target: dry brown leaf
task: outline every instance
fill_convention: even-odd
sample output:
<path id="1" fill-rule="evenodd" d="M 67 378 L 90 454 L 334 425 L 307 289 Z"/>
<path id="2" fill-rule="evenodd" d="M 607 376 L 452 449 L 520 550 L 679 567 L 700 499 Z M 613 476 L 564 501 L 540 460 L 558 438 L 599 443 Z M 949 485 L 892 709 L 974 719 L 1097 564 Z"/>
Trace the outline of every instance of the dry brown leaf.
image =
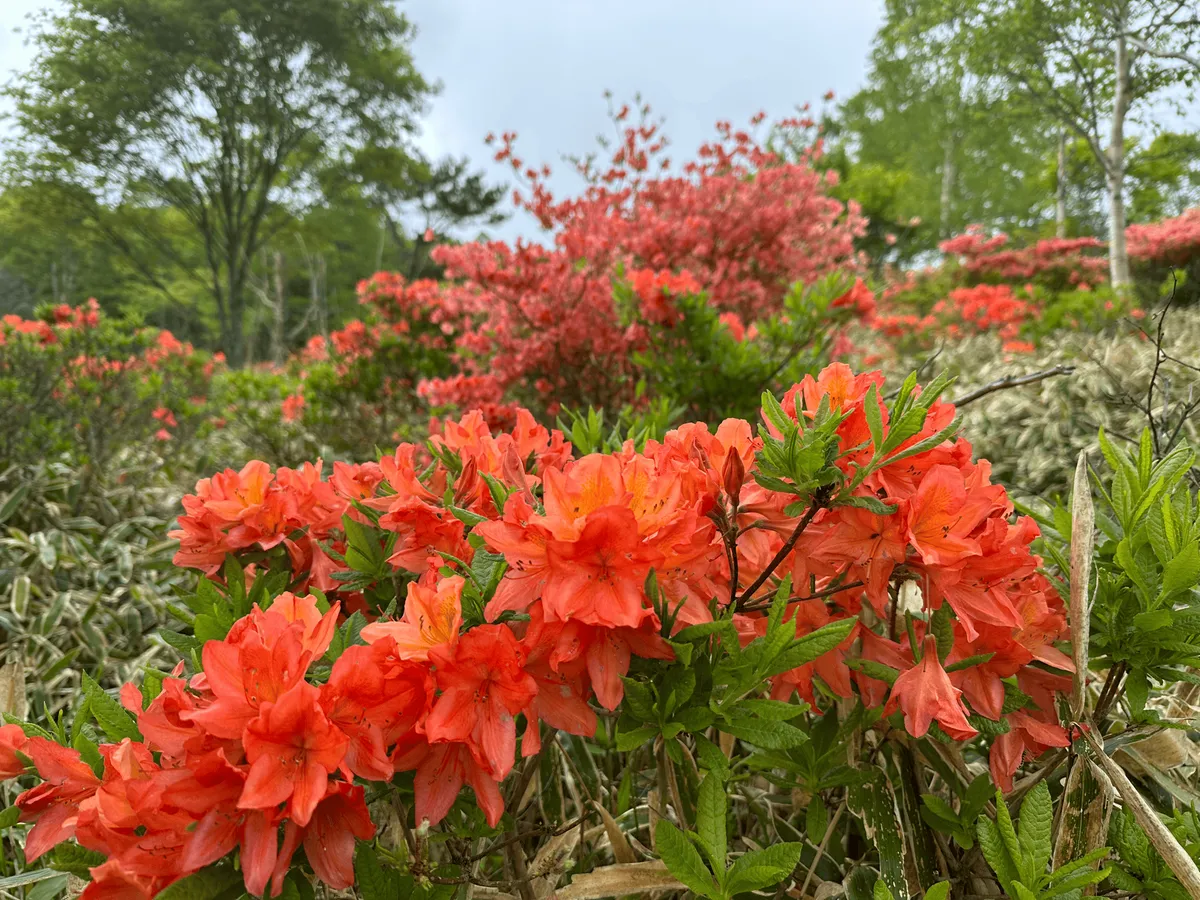
<path id="1" fill-rule="evenodd" d="M 576 877 L 570 884 L 551 895 L 552 900 L 596 900 L 607 897 L 618 897 L 663 890 L 686 890 L 685 886 L 674 878 L 660 860 L 646 862 L 606 866 Z"/>
<path id="2" fill-rule="evenodd" d="M 1084 730 L 1084 737 L 1096 756 L 1098 762 L 1110 779 L 1116 791 L 1121 797 L 1125 805 L 1133 814 L 1138 824 L 1193 900 L 1200 900 L 1200 869 L 1137 790 L 1121 767 L 1108 756 L 1101 743 L 1091 730 Z"/>
<path id="3" fill-rule="evenodd" d="M 0 667 L 0 713 L 11 715 L 23 721 L 26 717 L 27 709 L 24 668 L 22 660 L 17 660 Z"/>
<path id="4" fill-rule="evenodd" d="M 553 836 L 538 852 L 528 868 L 535 897 L 540 900 L 552 894 L 560 878 L 568 867 L 566 863 L 580 841 L 580 829 L 572 828 L 562 833 Z"/>
<path id="5" fill-rule="evenodd" d="M 1083 721 L 1085 711 L 1087 679 L 1089 661 L 1090 609 L 1088 592 L 1093 551 L 1095 518 L 1088 472 L 1086 450 L 1079 454 L 1074 480 L 1070 558 L 1070 606 L 1069 610 L 1073 661 L 1075 666 L 1071 698 L 1071 712 L 1075 721 Z"/>
<path id="6" fill-rule="evenodd" d="M 624 833 L 615 819 L 611 814 L 602 804 L 594 803 L 594 806 L 600 814 L 616 862 L 627 864 L 636 863 L 638 860 Z"/>
<path id="7" fill-rule="evenodd" d="M 1092 760 L 1082 756 L 1076 756 L 1068 776 L 1058 812 L 1053 859 L 1055 869 L 1106 846 L 1109 823 L 1115 800 L 1115 792 L 1110 779 Z M 1085 896 L 1095 896 L 1095 885 L 1088 885 L 1083 892 Z"/>

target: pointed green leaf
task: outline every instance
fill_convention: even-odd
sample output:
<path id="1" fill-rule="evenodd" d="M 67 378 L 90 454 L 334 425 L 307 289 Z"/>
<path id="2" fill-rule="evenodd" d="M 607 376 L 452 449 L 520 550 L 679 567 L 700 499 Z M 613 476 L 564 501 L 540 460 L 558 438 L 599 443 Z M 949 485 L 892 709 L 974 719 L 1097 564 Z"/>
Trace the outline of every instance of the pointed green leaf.
<path id="1" fill-rule="evenodd" d="M 655 831 L 655 845 L 660 857 L 672 875 L 696 894 L 714 900 L 722 900 L 711 872 L 706 868 L 695 846 L 678 828 L 665 819 L 659 819 Z"/>

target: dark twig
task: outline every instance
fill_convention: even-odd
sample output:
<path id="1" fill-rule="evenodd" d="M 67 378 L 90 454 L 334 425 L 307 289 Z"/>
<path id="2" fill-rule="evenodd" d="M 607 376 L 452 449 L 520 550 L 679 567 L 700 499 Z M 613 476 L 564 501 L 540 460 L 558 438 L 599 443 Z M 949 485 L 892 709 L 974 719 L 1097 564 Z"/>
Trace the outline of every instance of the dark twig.
<path id="1" fill-rule="evenodd" d="M 953 405 L 959 408 L 997 391 L 1038 382 L 1053 377 L 1069 374 L 1075 371 L 1075 366 L 1071 365 L 1060 364 L 1051 368 L 1021 376 L 1009 375 L 991 382 L 961 397 L 950 401 Z"/>
<path id="2" fill-rule="evenodd" d="M 846 584 L 834 585 L 819 591 L 814 592 L 806 596 L 797 596 L 788 598 L 788 604 L 808 600 L 821 599 L 838 594 L 845 591 L 864 586 L 865 582 L 855 581 Z M 757 603 L 741 607 L 742 612 L 758 611 L 766 608 L 771 604 L 764 600 Z"/>
<path id="3" fill-rule="evenodd" d="M 738 600 L 739 606 L 746 603 L 753 597 L 755 592 L 765 583 L 794 548 L 800 537 L 819 511 L 824 508 L 829 499 L 830 491 L 829 487 L 822 487 L 817 490 L 808 509 L 788 539 L 763 571 L 748 589 L 744 591 Z"/>

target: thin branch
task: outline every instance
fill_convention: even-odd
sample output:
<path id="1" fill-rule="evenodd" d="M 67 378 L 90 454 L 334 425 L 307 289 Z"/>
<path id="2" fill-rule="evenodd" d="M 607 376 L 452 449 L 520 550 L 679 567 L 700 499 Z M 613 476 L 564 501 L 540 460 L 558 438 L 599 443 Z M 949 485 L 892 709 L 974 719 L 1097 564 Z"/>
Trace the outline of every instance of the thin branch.
<path id="1" fill-rule="evenodd" d="M 1039 382 L 1049 378 L 1074 373 L 1075 366 L 1061 364 L 1048 369 L 1020 376 L 1012 375 L 1006 376 L 991 382 L 961 397 L 950 401 L 953 405 L 959 408 L 997 391 Z"/>
<path id="2" fill-rule="evenodd" d="M 803 517 L 787 540 L 768 565 L 749 588 L 738 599 L 738 604 L 744 604 L 753 598 L 755 592 L 764 584 L 793 549 L 804 531 L 828 501 L 828 488 L 820 488 L 814 496 L 812 502 Z"/>

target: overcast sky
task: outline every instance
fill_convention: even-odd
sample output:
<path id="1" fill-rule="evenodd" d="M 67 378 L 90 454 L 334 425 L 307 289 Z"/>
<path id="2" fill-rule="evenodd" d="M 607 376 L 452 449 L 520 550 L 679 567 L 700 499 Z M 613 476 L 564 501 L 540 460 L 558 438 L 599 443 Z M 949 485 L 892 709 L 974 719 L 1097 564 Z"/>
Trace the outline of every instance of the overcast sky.
<path id="1" fill-rule="evenodd" d="M 443 92 L 433 100 L 419 143 L 428 154 L 466 156 L 504 182 L 510 173 L 493 163 L 482 139 L 489 132 L 517 131 L 520 156 L 529 163 L 549 162 L 557 171 L 551 186 L 567 193 L 580 183 L 560 156 L 594 150 L 596 135 L 610 131 L 603 92 L 610 88 L 616 102 L 631 101 L 637 90 L 665 120 L 674 160 L 684 159 L 713 134 L 713 124 L 721 118 L 742 125 L 760 109 L 773 118 L 789 115 L 799 103 L 816 102 L 830 89 L 843 98 L 862 85 L 870 42 L 882 17 L 883 0 L 743 0 L 737 5 L 724 0 L 406 0 L 400 7 L 420 30 L 413 47 L 418 67 L 425 77 L 443 82 Z M 55 4 L 50 0 L 0 0 L 0 67 L 5 77 L 27 65 L 32 55 L 21 33 L 28 13 Z M 537 227 L 522 215 L 494 231 L 500 237 L 537 236 Z"/>

